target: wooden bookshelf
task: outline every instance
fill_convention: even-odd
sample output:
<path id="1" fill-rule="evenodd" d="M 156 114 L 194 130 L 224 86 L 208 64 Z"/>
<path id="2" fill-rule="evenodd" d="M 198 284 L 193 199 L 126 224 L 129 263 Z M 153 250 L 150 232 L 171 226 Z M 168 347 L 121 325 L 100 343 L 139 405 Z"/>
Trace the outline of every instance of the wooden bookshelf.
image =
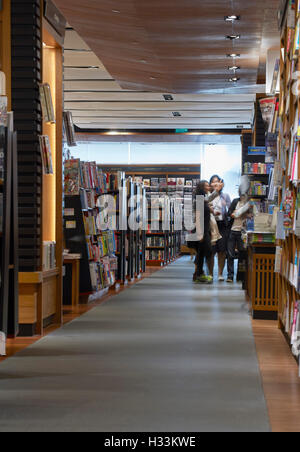
<path id="1" fill-rule="evenodd" d="M 63 230 L 62 207 L 63 200 L 62 193 L 62 155 L 63 123 L 62 119 L 63 109 L 63 61 L 61 44 L 56 39 L 56 33 L 43 18 L 41 39 L 42 47 L 42 82 L 50 85 L 55 115 L 55 124 L 43 123 L 41 134 L 48 135 L 52 153 L 53 165 L 53 175 L 41 175 L 42 179 L 40 239 L 40 268 L 35 272 L 21 273 L 19 277 L 20 289 L 20 325 L 21 335 L 27 336 L 37 334 L 42 335 L 44 327 L 50 324 L 62 324 L 62 286 L 63 264 Z M 46 241 L 56 242 L 56 267 L 50 270 L 43 271 L 43 243 Z"/>
<path id="2" fill-rule="evenodd" d="M 280 76 L 281 93 L 280 94 L 280 117 L 281 125 L 279 138 L 280 158 L 281 162 L 285 162 L 285 165 L 281 165 L 283 174 L 282 180 L 282 184 L 279 190 L 279 205 L 285 204 L 286 190 L 288 190 L 292 193 L 293 205 L 292 212 L 296 212 L 297 198 L 299 196 L 300 162 L 298 158 L 298 176 L 296 182 L 291 181 L 288 168 L 289 154 L 292 149 L 292 144 L 294 133 L 292 130 L 296 121 L 299 125 L 300 109 L 300 97 L 293 90 L 295 86 L 291 76 L 299 73 L 299 48 L 296 55 L 293 51 L 296 27 L 300 17 L 300 1 L 296 0 L 295 5 L 295 10 L 290 12 L 285 19 L 281 32 L 281 53 Z M 291 345 L 292 324 L 297 303 L 300 299 L 299 282 L 300 239 L 293 227 L 292 229 L 286 231 L 286 236 L 285 240 L 279 240 L 277 244 L 281 254 L 280 270 L 277 276 L 277 288 L 279 295 L 279 326 Z M 295 133 L 298 135 L 295 149 L 299 157 L 299 131 Z M 288 21 L 289 14 L 290 18 L 294 15 L 295 23 L 295 28 L 287 25 L 293 25 L 290 20 Z M 293 275 L 294 265 L 297 269 L 296 282 Z M 295 82 L 299 87 L 299 75 Z M 291 42 L 290 49 L 288 52 L 289 42 Z"/>

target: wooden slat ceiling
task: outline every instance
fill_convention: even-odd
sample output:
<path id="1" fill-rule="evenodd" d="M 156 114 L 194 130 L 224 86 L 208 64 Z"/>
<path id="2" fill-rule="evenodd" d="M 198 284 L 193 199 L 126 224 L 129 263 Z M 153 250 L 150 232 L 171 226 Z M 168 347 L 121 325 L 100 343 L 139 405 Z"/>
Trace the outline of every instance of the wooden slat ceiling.
<path id="1" fill-rule="evenodd" d="M 145 0 L 88 0 L 84 2 L 77 0 L 54 0 L 70 24 L 66 32 L 65 49 L 65 109 L 72 111 L 76 125 L 85 129 L 168 129 L 180 128 L 199 129 L 235 129 L 239 127 L 249 128 L 253 118 L 253 105 L 256 92 L 264 92 L 264 85 L 256 85 L 264 60 L 264 50 L 262 44 L 265 38 L 264 30 L 268 30 L 275 42 L 277 0 L 266 0 L 238 1 L 224 0 L 212 2 L 195 0 L 153 0 L 149 3 Z M 226 56 L 233 51 L 233 44 L 224 37 L 232 32 L 232 25 L 225 23 L 224 16 L 233 13 L 241 15 L 241 20 L 235 24 L 235 33 L 241 35 L 241 39 L 235 42 L 234 51 L 242 56 L 236 61 L 241 68 L 238 75 L 241 80 L 234 85 L 228 81 L 231 75 L 227 68 L 233 61 Z M 174 100 L 167 102 L 162 95 L 171 93 Z"/>

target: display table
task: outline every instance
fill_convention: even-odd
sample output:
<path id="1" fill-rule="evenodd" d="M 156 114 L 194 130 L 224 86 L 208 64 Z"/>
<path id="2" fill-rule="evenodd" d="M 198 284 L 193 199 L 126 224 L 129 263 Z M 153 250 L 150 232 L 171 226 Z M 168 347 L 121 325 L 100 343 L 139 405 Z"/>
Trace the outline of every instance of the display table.
<path id="1" fill-rule="evenodd" d="M 71 279 L 72 295 L 71 299 L 72 301 L 71 303 L 73 307 L 77 307 L 79 304 L 80 281 L 80 264 L 81 256 L 79 255 L 65 255 L 64 258 L 64 265 L 69 265 L 71 266 L 72 274 Z M 65 300 L 66 297 L 64 295 L 64 304 L 68 304 Z"/>
<path id="2" fill-rule="evenodd" d="M 252 314 L 254 319 L 277 320 L 278 316 L 278 293 L 276 280 L 277 276 L 274 272 L 275 266 L 276 247 L 274 242 L 266 243 L 259 243 L 252 241 L 251 236 L 248 245 L 248 253 L 247 270 L 248 272 L 246 288 L 247 294 L 251 303 L 252 309 Z"/>

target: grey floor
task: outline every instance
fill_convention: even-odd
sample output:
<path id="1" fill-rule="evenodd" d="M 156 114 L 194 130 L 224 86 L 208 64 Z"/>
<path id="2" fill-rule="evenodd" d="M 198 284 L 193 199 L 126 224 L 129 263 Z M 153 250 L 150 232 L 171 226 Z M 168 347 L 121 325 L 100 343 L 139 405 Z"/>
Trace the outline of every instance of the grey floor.
<path id="1" fill-rule="evenodd" d="M 183 259 L 129 289 L 25 350 L 0 364 L 0 431 L 45 432 L 61 431 L 138 432 L 268 432 L 270 428 L 258 365 L 250 319 L 244 301 L 244 295 L 239 285 L 229 286 L 223 283 L 212 286 L 194 286 L 191 282 L 193 266 L 188 259 Z"/>

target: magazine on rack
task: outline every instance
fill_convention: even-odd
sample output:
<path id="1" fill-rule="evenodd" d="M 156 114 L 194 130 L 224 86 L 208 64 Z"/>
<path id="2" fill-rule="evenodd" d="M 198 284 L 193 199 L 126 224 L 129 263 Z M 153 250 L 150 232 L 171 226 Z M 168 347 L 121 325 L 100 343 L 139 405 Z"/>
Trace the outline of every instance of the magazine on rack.
<path id="1" fill-rule="evenodd" d="M 271 132 L 273 124 L 274 115 L 276 110 L 277 98 L 278 97 L 268 97 L 270 98 L 261 99 L 260 102 L 260 106 L 264 122 L 266 123 L 269 131 Z"/>
<path id="2" fill-rule="evenodd" d="M 49 137 L 45 135 L 41 136 L 40 137 L 40 149 L 42 157 L 43 167 L 43 171 L 45 175 L 50 175 L 54 174 L 53 168 L 52 155 L 50 146 Z"/>

